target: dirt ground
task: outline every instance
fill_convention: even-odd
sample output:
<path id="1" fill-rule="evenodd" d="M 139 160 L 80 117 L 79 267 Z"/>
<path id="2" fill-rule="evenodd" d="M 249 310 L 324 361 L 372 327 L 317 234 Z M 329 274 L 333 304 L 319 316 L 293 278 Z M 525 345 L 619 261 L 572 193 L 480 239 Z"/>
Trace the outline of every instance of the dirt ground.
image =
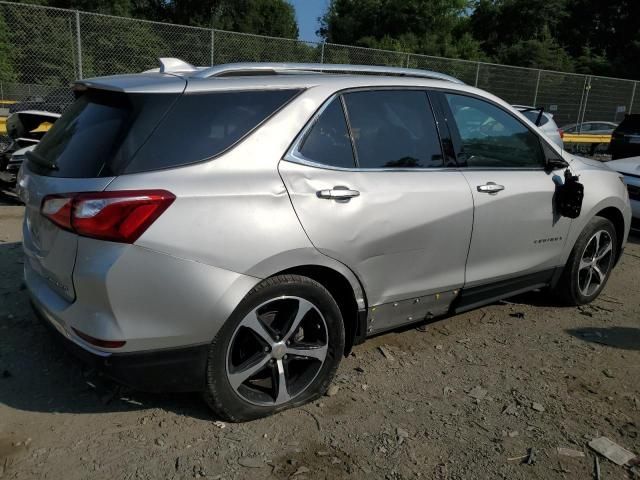
<path id="1" fill-rule="evenodd" d="M 96 377 L 62 349 L 33 317 L 22 282 L 21 223 L 23 208 L 4 195 L 0 204 L 0 477 L 30 479 L 130 479 L 175 478 L 242 479 L 339 479 L 585 479 L 594 478 L 594 456 L 586 443 L 603 435 L 632 451 L 640 454 L 640 240 L 632 239 L 602 296 L 591 305 L 580 308 L 558 308 L 543 293 L 534 293 L 426 325 L 376 337 L 357 347 L 342 363 L 334 383 L 340 388 L 336 394 L 301 408 L 247 424 L 216 423 L 198 395 L 152 395 L 120 390 Z M 632 472 L 600 458 L 602 480 L 634 478 Z M 558 454 L 557 447 L 571 448 L 585 454 L 576 458 Z"/>

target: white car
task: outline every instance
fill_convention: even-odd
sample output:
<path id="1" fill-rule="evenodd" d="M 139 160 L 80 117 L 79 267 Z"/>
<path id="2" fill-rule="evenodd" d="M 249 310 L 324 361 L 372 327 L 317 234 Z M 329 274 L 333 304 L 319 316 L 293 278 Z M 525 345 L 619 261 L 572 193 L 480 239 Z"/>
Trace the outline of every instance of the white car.
<path id="1" fill-rule="evenodd" d="M 632 229 L 640 232 L 640 156 L 608 161 L 606 165 L 612 169 L 624 175 L 624 181 L 628 189 L 632 211 Z"/>
<path id="2" fill-rule="evenodd" d="M 537 122 L 540 112 L 539 108 L 521 105 L 513 105 L 513 107 L 522 113 L 525 117 L 538 126 L 552 141 L 563 149 L 564 149 L 564 145 L 560 131 L 560 130 L 553 117 L 553 114 L 543 111 L 541 116 L 539 126 Z"/>

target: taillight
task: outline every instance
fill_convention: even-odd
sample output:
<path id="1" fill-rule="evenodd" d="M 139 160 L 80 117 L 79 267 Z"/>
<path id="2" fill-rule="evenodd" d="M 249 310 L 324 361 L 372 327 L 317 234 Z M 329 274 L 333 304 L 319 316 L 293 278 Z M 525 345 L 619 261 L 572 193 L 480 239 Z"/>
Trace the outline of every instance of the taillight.
<path id="1" fill-rule="evenodd" d="M 558 128 L 558 132 L 560 136 L 561 140 L 562 139 L 564 138 L 564 131 L 560 128 Z"/>
<path id="2" fill-rule="evenodd" d="M 139 191 L 124 191 L 80 193 L 75 193 L 63 195 L 51 195 L 44 198 L 42 204 L 41 213 L 61 228 L 73 231 L 79 235 L 99 239 L 125 243 L 134 243 L 144 232 L 171 204 L 175 200 L 175 196 L 170 192 L 162 190 L 141 190 Z"/>

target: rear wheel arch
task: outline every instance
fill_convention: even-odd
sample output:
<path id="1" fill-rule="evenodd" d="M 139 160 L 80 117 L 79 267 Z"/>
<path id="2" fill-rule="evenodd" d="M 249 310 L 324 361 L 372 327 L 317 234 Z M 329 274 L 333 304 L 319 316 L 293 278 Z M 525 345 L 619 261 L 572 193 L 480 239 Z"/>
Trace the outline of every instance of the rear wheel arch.
<path id="1" fill-rule="evenodd" d="M 307 277 L 319 283 L 328 290 L 340 308 L 345 328 L 345 356 L 349 354 L 353 345 L 363 342 L 366 333 L 366 315 L 362 315 L 358 305 L 357 296 L 353 286 L 346 276 L 334 269 L 326 266 L 318 265 L 300 265 L 276 273 L 272 276 L 291 274 Z M 362 294 L 364 298 L 364 293 L 359 285 Z"/>

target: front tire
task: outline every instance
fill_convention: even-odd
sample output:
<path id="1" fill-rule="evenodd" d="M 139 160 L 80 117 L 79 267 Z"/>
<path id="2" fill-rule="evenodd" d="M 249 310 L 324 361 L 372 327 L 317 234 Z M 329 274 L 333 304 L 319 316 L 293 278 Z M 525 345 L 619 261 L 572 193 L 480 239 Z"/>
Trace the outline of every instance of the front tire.
<path id="1" fill-rule="evenodd" d="M 615 228 L 611 221 L 605 218 L 596 216 L 592 218 L 578 238 L 565 267 L 559 283 L 555 288 L 555 292 L 566 304 L 574 306 L 590 303 L 600 294 L 606 284 L 614 264 L 617 253 L 617 237 Z"/>
<path id="2" fill-rule="evenodd" d="M 264 280 L 243 299 L 211 343 L 207 366 L 207 386 L 204 396 L 207 403 L 219 417 L 227 421 L 238 422 L 252 420 L 313 401 L 326 391 L 337 369 L 344 352 L 344 326 L 339 307 L 328 291 L 316 281 L 299 275 L 281 275 Z"/>

